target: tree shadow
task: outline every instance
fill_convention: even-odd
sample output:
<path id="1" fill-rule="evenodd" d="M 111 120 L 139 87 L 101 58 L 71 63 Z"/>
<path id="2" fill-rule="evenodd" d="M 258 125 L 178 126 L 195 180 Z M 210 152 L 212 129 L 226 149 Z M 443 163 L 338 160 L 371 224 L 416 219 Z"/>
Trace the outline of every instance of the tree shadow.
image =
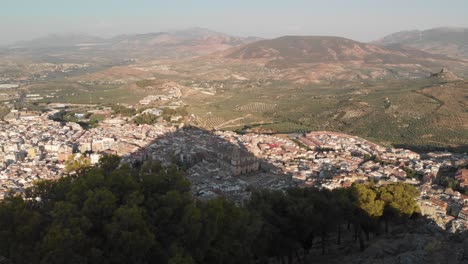
<path id="1" fill-rule="evenodd" d="M 199 199 L 205 200 L 219 197 L 223 197 L 242 205 L 251 195 L 252 191 L 265 189 L 276 190 L 282 190 L 305 185 L 293 180 L 292 175 L 283 171 L 281 162 L 273 162 L 262 157 L 260 148 L 264 144 L 269 148 L 282 148 L 286 147 L 265 140 L 267 136 L 252 134 L 239 135 L 229 132 L 209 131 L 194 127 L 185 127 L 160 135 L 144 147 L 123 157 L 123 161 L 132 164 L 137 167 L 149 161 L 158 162 L 164 165 L 169 165 L 175 163 L 184 168 L 185 175 L 192 185 L 192 194 Z M 419 215 L 408 222 L 392 218 L 393 226 L 388 233 L 384 231 L 384 222 L 373 222 L 371 235 L 367 230 L 366 237 L 359 237 L 361 234 L 344 223 L 338 229 L 341 236 L 345 237 L 341 243 L 335 245 L 329 241 L 335 240 L 338 235 L 337 231 L 328 231 L 326 256 L 333 256 L 327 259 L 324 263 L 334 259 L 339 260 L 345 259 L 351 256 L 360 259 L 364 262 L 383 261 L 382 263 L 391 263 L 391 259 L 419 257 L 426 261 L 431 258 L 439 259 L 444 254 L 446 259 L 460 258 L 456 254 L 468 236 L 468 231 L 453 233 L 448 232 L 426 216 Z M 310 258 L 315 259 L 323 254 L 324 243 L 317 236 L 314 246 L 307 257 L 302 258 L 298 256 L 295 261 L 299 263 Z M 372 218 L 364 212 L 359 212 L 365 217 Z M 423 257 L 419 256 L 421 250 L 425 252 Z M 391 244 L 391 248 L 385 247 Z"/>
<path id="2" fill-rule="evenodd" d="M 281 162 L 279 156 L 277 164 L 273 163 L 262 157 L 260 146 L 268 148 L 284 148 L 288 146 L 280 145 L 281 139 L 275 138 L 276 143 L 268 142 L 265 137 L 253 134 L 247 134 L 241 135 L 230 132 L 210 131 L 194 127 L 184 127 L 158 136 L 145 146 L 122 157 L 122 162 L 132 164 L 132 166 L 140 166 L 146 162 L 158 162 L 165 166 L 175 163 L 183 168 L 187 178 L 192 183 L 192 192 L 197 198 L 208 199 L 221 196 L 238 203 L 249 197 L 252 190 L 265 188 L 277 190 L 297 186 L 298 184 L 292 180 L 291 175 L 283 172 L 282 168 L 278 166 Z"/>
<path id="3" fill-rule="evenodd" d="M 409 220 L 409 215 L 400 220 L 392 216 L 390 232 L 382 232 L 382 216 L 385 212 L 384 200 L 374 185 L 357 185 L 347 189 L 288 188 L 299 185 L 285 169 L 280 153 L 288 151 L 294 153 L 296 145 L 280 138 L 252 134 L 238 135 L 230 132 L 208 131 L 192 127 L 151 131 L 150 126 L 141 126 L 125 133 L 126 144 L 115 144 L 115 139 L 109 138 L 93 151 L 107 153 L 128 153 L 121 158 L 125 164 L 119 165 L 121 159 L 113 154 L 101 159 L 96 167 L 86 168 L 80 173 L 54 181 L 39 182 L 37 186 L 27 191 L 24 200 L 20 197 L 10 197 L 0 210 L 9 217 L 0 217 L 1 231 L 0 250 L 19 263 L 34 263 L 36 251 L 44 246 L 45 257 L 60 260 L 91 258 L 103 256 L 112 258 L 112 263 L 146 263 L 138 260 L 171 259 L 187 255 L 202 261 L 196 263 L 397 263 L 402 259 L 419 257 L 422 251 L 424 261 L 441 257 L 450 260 L 464 258 L 462 244 L 466 242 L 466 232 L 450 235 L 423 217 Z M 273 157 L 263 158 L 259 151 L 272 150 Z M 393 193 L 391 197 L 410 199 L 414 197 Z M 16 227 L 27 228 L 17 236 Z M 106 137 L 114 134 L 106 130 Z M 132 151 L 125 152 L 126 147 L 131 147 Z M 100 255 L 91 255 L 98 250 Z"/>
<path id="4" fill-rule="evenodd" d="M 468 144 L 463 144 L 455 146 L 448 146 L 426 145 L 418 145 L 398 144 L 394 144 L 395 149 L 396 148 L 402 148 L 410 150 L 419 153 L 435 152 L 446 151 L 454 153 L 468 153 Z"/>

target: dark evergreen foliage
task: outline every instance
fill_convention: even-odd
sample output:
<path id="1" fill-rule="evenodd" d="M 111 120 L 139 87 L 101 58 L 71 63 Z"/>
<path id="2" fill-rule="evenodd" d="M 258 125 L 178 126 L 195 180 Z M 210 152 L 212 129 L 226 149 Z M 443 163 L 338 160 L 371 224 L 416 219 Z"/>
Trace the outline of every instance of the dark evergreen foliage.
<path id="1" fill-rule="evenodd" d="M 280 260 L 304 259 L 299 252 L 306 255 L 315 243 L 319 243 L 322 254 L 326 254 L 330 243 L 341 243 L 341 231 L 353 225 L 362 248 L 366 247 L 363 236 L 372 232 L 379 233 L 379 220 L 406 219 L 418 210 L 414 198 L 417 194 L 416 188 L 403 184 L 394 184 L 382 187 L 356 185 L 348 189 L 322 190 L 307 188 L 296 188 L 285 191 L 256 190 L 249 201 L 241 207 L 221 198 L 208 201 L 199 201 L 193 198 L 190 191 L 190 183 L 185 179 L 183 170 L 176 166 L 164 167 L 156 163 L 147 162 L 137 169 L 124 165 L 119 165 L 119 157 L 107 155 L 97 166 L 80 171 L 75 175 L 55 181 L 42 181 L 26 191 L 23 198 L 12 194 L 0 203 L 0 254 L 15 263 L 264 263 L 273 258 Z M 336 234 L 336 240 L 331 240 L 331 234 Z"/>

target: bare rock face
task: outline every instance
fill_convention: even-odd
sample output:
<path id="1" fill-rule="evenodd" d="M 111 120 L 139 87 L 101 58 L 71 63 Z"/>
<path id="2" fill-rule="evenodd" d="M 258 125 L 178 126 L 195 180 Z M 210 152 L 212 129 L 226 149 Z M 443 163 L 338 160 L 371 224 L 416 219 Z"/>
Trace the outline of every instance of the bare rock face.
<path id="1" fill-rule="evenodd" d="M 428 263 L 430 257 L 426 249 L 427 245 L 433 244 L 435 240 L 432 236 L 425 234 L 405 234 L 403 237 L 388 239 L 383 239 L 373 244 L 363 252 L 358 262 L 363 263 L 374 263 L 380 260 L 385 260 L 385 263 L 400 263 L 409 264 Z"/>
<path id="2" fill-rule="evenodd" d="M 362 252 L 348 256 L 335 263 L 375 264 L 376 263 L 401 264 L 464 263 L 468 263 L 468 232 L 452 234 L 438 227 L 434 222 L 423 219 L 417 221 L 396 227 L 388 233 L 375 237 L 367 248 Z"/>
<path id="3" fill-rule="evenodd" d="M 440 72 L 434 73 L 432 73 L 430 77 L 432 78 L 436 78 L 445 81 L 457 81 L 464 80 L 446 68 L 442 68 Z"/>

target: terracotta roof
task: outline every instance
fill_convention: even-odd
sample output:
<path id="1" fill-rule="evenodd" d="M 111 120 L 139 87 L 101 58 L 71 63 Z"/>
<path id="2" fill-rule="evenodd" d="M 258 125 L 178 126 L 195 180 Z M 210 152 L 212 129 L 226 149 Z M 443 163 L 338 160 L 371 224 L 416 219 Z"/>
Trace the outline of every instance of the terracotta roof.
<path id="1" fill-rule="evenodd" d="M 445 202 L 439 199 L 432 197 L 430 199 L 431 203 L 438 206 L 443 208 L 447 208 L 448 204 Z"/>
<path id="2" fill-rule="evenodd" d="M 463 187 L 468 187 L 468 169 L 461 169 L 456 173 L 455 178 L 456 179 L 459 181 L 460 181 L 460 186 Z"/>

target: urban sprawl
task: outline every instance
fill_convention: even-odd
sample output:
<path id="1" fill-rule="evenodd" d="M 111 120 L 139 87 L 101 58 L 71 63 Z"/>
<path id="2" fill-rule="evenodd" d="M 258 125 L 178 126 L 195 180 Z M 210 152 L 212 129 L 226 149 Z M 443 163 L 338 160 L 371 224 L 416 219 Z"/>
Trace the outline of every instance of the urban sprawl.
<path id="1" fill-rule="evenodd" d="M 283 189 L 293 186 L 311 186 L 330 189 L 348 187 L 355 182 L 373 182 L 380 185 L 396 182 L 404 182 L 417 186 L 422 191 L 418 200 L 422 213 L 430 217 L 439 225 L 453 231 L 468 229 L 468 196 L 439 184 L 440 172 L 448 168 L 460 168 L 455 174 L 460 186 L 466 188 L 468 184 L 468 170 L 461 167 L 468 162 L 468 155 L 443 152 L 437 152 L 421 155 L 408 150 L 383 147 L 358 137 L 332 132 L 313 132 L 306 134 L 272 135 L 258 134 L 239 134 L 228 131 L 208 131 L 190 126 L 168 124 L 163 122 L 152 125 L 140 125 L 130 124 L 116 118 L 106 120 L 96 128 L 84 129 L 76 123 L 62 123 L 49 120 L 54 111 L 38 115 L 18 115 L 0 123 L 0 199 L 11 191 L 21 193 L 39 179 L 56 179 L 66 176 L 65 163 L 71 159 L 85 158 L 95 165 L 103 155 L 114 154 L 122 157 L 122 162 L 133 164 L 149 161 L 169 164 L 175 160 L 186 168 L 188 178 L 192 184 L 193 194 L 201 199 L 223 196 L 238 202 L 248 198 L 252 189 L 260 188 Z M 408 177 L 409 172 L 415 173 L 421 177 Z"/>

